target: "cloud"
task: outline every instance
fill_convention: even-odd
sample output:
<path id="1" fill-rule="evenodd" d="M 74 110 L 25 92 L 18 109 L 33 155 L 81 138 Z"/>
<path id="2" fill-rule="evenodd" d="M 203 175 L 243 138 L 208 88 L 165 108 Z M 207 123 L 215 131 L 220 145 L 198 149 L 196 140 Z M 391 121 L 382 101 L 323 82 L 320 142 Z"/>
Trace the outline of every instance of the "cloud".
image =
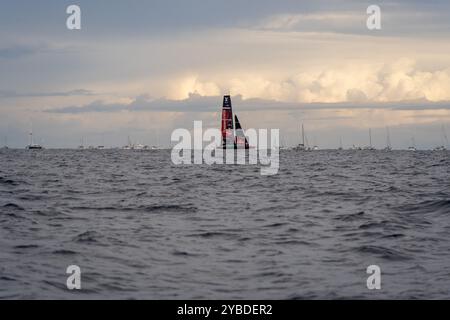
<path id="1" fill-rule="evenodd" d="M 67 113 L 72 114 L 96 112 L 107 112 L 130 111 L 152 111 L 175 112 L 212 112 L 217 111 L 217 106 L 221 104 L 221 98 L 217 96 L 203 96 L 197 93 L 192 93 L 188 98 L 183 100 L 159 99 L 152 100 L 145 95 L 140 96 L 129 103 L 106 103 L 102 101 L 95 101 L 86 105 L 78 106 L 71 106 L 59 108 L 54 108 L 45 110 L 46 112 L 53 113 Z M 240 97 L 236 97 L 236 100 L 241 100 Z"/>
<path id="2" fill-rule="evenodd" d="M 234 95 L 242 95 L 243 99 L 256 98 L 286 102 L 309 103 L 342 103 L 368 102 L 373 103 L 421 100 L 434 102 L 445 101 L 450 101 L 450 68 L 445 68 L 430 70 L 419 67 L 413 59 L 402 58 L 388 63 L 375 63 L 358 61 L 345 63 L 339 66 L 327 67 L 321 66 L 307 71 L 291 72 L 286 75 L 282 76 L 252 72 L 241 72 L 224 79 L 212 77 L 204 77 L 203 82 L 197 79 L 190 82 L 196 85 L 185 86 L 185 79 L 174 80 L 173 87 L 177 88 L 177 99 L 187 98 L 190 93 L 197 92 L 206 95 L 217 95 L 217 92 L 224 93 L 230 92 Z M 215 89 L 198 91 L 197 88 L 202 89 L 208 87 Z"/>
<path id="3" fill-rule="evenodd" d="M 420 34 L 434 37 L 448 34 L 448 14 L 449 4 L 443 1 L 441 4 L 436 4 L 432 6 L 422 5 L 418 3 L 412 5 L 398 2 L 394 2 L 379 4 L 381 11 L 381 15 L 382 29 L 375 32 L 369 31 L 366 27 L 366 23 L 368 16 L 366 9 L 369 4 L 355 4 L 345 7 L 325 8 L 318 6 L 310 11 L 306 10 L 289 11 L 282 13 L 277 13 L 265 16 L 256 22 L 253 21 L 248 23 L 248 27 L 252 29 L 282 32 L 304 32 L 327 33 L 342 33 L 359 35 L 380 36 L 378 35 L 391 36 L 397 35 L 414 37 Z"/>
<path id="4" fill-rule="evenodd" d="M 197 93 L 191 93 L 188 98 L 181 100 L 173 100 L 164 98 L 152 100 L 145 96 L 138 97 L 129 103 L 106 103 L 102 101 L 95 101 L 86 105 L 47 109 L 45 112 L 49 113 L 72 114 L 127 111 L 134 112 L 146 111 L 165 112 L 219 112 L 222 102 L 222 96 L 203 96 Z M 356 97 L 350 102 L 328 103 L 321 103 L 317 102 L 313 103 L 287 102 L 266 99 L 254 98 L 245 99 L 240 95 L 232 96 L 232 102 L 236 111 L 266 111 L 299 110 L 340 109 L 382 109 L 405 110 L 431 110 L 446 109 L 450 110 L 450 103 L 446 102 L 435 103 L 425 100 L 421 100 L 397 102 L 369 102 L 359 92 L 349 94 Z"/>
<path id="5" fill-rule="evenodd" d="M 12 45 L 12 46 L 0 48 L 0 59 L 18 59 L 27 56 L 35 54 L 43 50 L 43 46 L 37 45 Z"/>
<path id="6" fill-rule="evenodd" d="M 28 92 L 30 93 L 22 92 L 23 93 L 12 91 L 0 91 L 0 98 L 11 98 L 34 97 L 58 97 L 81 96 L 92 96 L 97 94 L 92 91 L 84 89 L 76 89 L 74 90 L 66 91 L 44 92 Z"/>
<path id="7" fill-rule="evenodd" d="M 364 24 L 367 17 L 364 11 L 354 11 L 350 12 L 319 12 L 313 13 L 279 14 L 268 16 L 256 25 L 256 29 L 286 31 L 323 31 L 327 30 L 335 32 L 349 29 L 359 27 Z"/>

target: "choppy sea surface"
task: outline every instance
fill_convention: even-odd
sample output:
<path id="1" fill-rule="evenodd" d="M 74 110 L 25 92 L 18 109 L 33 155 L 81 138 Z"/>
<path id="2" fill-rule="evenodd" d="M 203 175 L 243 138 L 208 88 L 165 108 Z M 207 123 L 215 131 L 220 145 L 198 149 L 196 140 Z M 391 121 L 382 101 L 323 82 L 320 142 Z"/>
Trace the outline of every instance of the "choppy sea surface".
<path id="1" fill-rule="evenodd" d="M 316 299 L 354 298 L 359 299 L 450 298 L 450 152 L 409 151 L 319 151 L 309 152 L 281 151 L 279 173 L 272 176 L 262 176 L 258 165 L 172 165 L 169 150 L 154 150 L 146 152 L 123 150 L 1 150 L 0 158 L 0 298 L 11 299 Z M 66 267 L 77 264 L 81 269 L 81 290 L 69 291 L 66 286 Z M 375 264 L 381 268 L 381 290 L 368 290 L 366 267 Z"/>

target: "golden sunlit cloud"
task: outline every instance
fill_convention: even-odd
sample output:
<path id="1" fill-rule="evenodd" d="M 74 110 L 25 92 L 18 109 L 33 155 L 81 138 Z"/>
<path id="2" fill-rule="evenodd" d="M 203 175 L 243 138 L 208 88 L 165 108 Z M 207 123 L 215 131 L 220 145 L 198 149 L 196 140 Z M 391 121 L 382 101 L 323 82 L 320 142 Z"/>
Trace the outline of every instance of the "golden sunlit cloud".
<path id="1" fill-rule="evenodd" d="M 424 99 L 433 102 L 450 100 L 450 68 L 432 71 L 422 70 L 417 67 L 415 61 L 411 59 L 404 58 L 388 64 L 379 64 L 358 63 L 345 65 L 339 68 L 334 68 L 305 72 L 294 73 L 289 76 L 282 78 L 252 73 L 239 73 L 227 79 L 219 79 L 203 77 L 207 80 L 202 81 L 196 76 L 186 77 L 176 81 L 169 89 L 169 97 L 175 99 L 187 99 L 190 93 L 197 93 L 204 96 L 214 96 L 229 92 L 234 95 L 241 95 L 245 98 L 258 98 L 282 101 L 307 103 L 320 102 L 328 103 L 345 102 L 383 102 L 404 101 Z"/>

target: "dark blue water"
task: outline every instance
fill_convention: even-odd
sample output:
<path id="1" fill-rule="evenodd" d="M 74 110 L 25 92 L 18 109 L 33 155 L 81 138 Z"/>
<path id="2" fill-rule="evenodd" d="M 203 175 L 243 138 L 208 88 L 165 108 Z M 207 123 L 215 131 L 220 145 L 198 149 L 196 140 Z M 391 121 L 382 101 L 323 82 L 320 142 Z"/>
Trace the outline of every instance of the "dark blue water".
<path id="1" fill-rule="evenodd" d="M 46 150 L 40 151 L 2 150 L 0 157 L 0 298 L 53 298 L 76 299 L 110 298 L 165 299 L 245 298 L 249 299 L 334 298 L 450 298 L 450 152 L 321 151 L 309 152 L 281 151 L 279 174 L 262 177 L 258 166 L 208 165 L 173 166 L 168 150 L 137 152 L 122 150 Z M 80 266 L 82 273 L 82 291 L 69 291 L 66 287 L 66 267 L 73 264 Z M 382 274 L 382 290 L 371 291 L 366 288 L 366 267 L 372 264 L 380 266 Z"/>

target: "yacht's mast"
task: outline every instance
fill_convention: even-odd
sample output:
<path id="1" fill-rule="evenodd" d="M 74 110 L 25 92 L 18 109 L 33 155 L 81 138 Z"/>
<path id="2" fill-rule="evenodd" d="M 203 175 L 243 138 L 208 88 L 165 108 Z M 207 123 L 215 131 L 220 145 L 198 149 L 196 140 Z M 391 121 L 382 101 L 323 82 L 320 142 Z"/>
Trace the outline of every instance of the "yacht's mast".
<path id="1" fill-rule="evenodd" d="M 386 139 L 386 143 L 388 148 L 391 148 L 390 134 L 389 127 L 386 127 L 387 134 Z"/>
<path id="2" fill-rule="evenodd" d="M 156 146 L 159 147 L 159 131 L 157 128 L 156 133 Z"/>
<path id="3" fill-rule="evenodd" d="M 444 140 L 444 144 L 445 143 L 447 147 L 450 147 L 449 142 L 445 129 L 444 125 L 442 123 L 442 132 Z"/>
<path id="4" fill-rule="evenodd" d="M 305 139 L 304 130 L 304 126 L 302 122 L 302 143 L 304 147 L 305 145 Z"/>
<path id="5" fill-rule="evenodd" d="M 33 139 L 33 127 L 31 122 L 31 129 L 29 134 L 30 138 L 30 146 L 34 144 Z"/>

